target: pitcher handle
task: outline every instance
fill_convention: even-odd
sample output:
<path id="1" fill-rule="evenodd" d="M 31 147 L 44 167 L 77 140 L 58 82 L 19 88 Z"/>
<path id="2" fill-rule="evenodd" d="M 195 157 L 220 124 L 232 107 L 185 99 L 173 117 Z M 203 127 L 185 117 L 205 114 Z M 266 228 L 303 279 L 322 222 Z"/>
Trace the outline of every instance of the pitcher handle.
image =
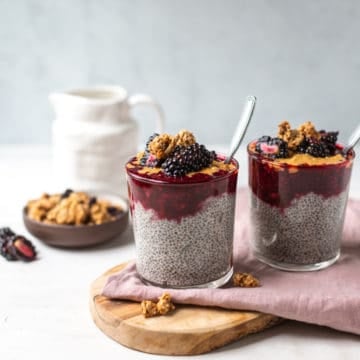
<path id="1" fill-rule="evenodd" d="M 160 104 L 154 100 L 151 96 L 144 94 L 135 94 L 128 97 L 128 104 L 132 107 L 138 105 L 149 105 L 154 109 L 157 114 L 156 125 L 157 125 L 156 132 L 161 134 L 164 130 L 165 121 L 165 117 L 164 112 Z"/>

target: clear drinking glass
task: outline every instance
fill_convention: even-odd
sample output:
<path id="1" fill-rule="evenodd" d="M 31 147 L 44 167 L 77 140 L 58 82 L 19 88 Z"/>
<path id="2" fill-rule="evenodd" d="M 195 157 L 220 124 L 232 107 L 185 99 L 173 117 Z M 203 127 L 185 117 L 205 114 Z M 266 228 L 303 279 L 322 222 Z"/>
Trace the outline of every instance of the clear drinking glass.
<path id="1" fill-rule="evenodd" d="M 142 173 L 132 165 L 134 158 L 128 162 L 126 167 L 130 205 L 136 248 L 136 265 L 138 273 L 144 282 L 162 287 L 180 288 L 201 287 L 219 287 L 226 283 L 231 277 L 233 273 L 232 258 L 235 203 L 238 168 L 238 163 L 234 160 L 232 170 L 210 175 L 200 173 L 190 177 L 175 178 L 158 174 L 154 176 Z"/>
<path id="2" fill-rule="evenodd" d="M 249 175 L 249 182 L 251 197 L 251 212 L 252 230 L 251 243 L 255 256 L 263 262 L 276 268 L 292 271 L 309 271 L 324 268 L 334 263 L 339 257 L 344 218 L 348 195 L 353 160 L 356 155 L 352 150 L 343 162 L 334 164 L 322 165 L 291 165 L 283 163 L 275 162 L 255 152 L 248 145 Z"/>

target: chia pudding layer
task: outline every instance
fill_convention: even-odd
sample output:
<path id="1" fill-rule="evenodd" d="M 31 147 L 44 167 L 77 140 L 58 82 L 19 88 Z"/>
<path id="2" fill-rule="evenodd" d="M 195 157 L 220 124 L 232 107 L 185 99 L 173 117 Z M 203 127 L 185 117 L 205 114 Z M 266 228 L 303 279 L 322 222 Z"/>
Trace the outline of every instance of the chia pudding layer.
<path id="1" fill-rule="evenodd" d="M 219 196 L 211 197 L 204 202 L 201 209 L 193 215 L 183 217 L 181 221 L 164 219 L 159 219 L 153 209 L 146 209 L 139 203 L 135 203 L 132 214 L 137 252 L 137 271 L 144 280 L 165 287 L 184 287 L 205 284 L 215 281 L 227 275 L 232 276 L 233 222 L 235 202 L 235 194 L 225 194 Z"/>
<path id="2" fill-rule="evenodd" d="M 338 258 L 344 218 L 347 195 L 347 190 L 338 195 L 328 198 L 312 193 L 308 194 L 296 199 L 286 209 L 280 209 L 266 203 L 251 193 L 253 228 L 253 249 L 256 256 L 265 262 L 284 268 L 291 268 L 295 265 L 305 266 L 334 261 Z"/>
<path id="3" fill-rule="evenodd" d="M 353 151 L 336 163 L 329 164 L 323 159 L 324 164 L 318 164 L 322 160 L 317 159 L 316 165 L 282 163 L 281 160 L 271 160 L 252 150 L 249 145 L 249 183 L 251 191 L 252 247 L 258 259 L 274 267 L 286 270 L 300 271 L 317 270 L 328 266 L 336 261 L 340 254 L 340 245 L 352 166 L 352 162 L 355 155 Z M 340 145 L 337 151 L 340 155 Z"/>
<path id="4" fill-rule="evenodd" d="M 138 273 L 145 282 L 158 286 L 176 288 L 199 287 L 218 287 L 227 282 L 232 275 L 233 270 L 232 261 L 235 202 L 238 165 L 235 159 L 229 168 L 215 167 L 210 171 L 206 169 L 179 177 L 168 177 L 160 170 L 144 172 L 135 157 L 128 162 L 126 169 L 127 173 L 130 205 L 136 248 L 136 264 Z M 223 163 L 224 158 L 218 156 L 216 160 Z"/>

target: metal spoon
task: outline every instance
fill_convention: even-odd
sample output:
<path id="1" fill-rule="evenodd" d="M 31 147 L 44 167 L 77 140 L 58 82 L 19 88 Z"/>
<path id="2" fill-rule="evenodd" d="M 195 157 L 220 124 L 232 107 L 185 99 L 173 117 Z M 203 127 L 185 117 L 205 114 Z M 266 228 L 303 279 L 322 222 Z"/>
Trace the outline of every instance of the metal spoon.
<path id="1" fill-rule="evenodd" d="M 351 135 L 348 141 L 348 145 L 344 147 L 343 152 L 344 155 L 347 155 L 351 149 L 353 149 L 360 139 L 360 123 L 355 130 Z"/>
<path id="2" fill-rule="evenodd" d="M 230 150 L 229 154 L 224 161 L 227 165 L 231 160 L 238 149 L 243 139 L 253 114 L 256 102 L 256 97 L 251 95 L 247 96 L 246 100 L 241 117 L 231 141 Z"/>

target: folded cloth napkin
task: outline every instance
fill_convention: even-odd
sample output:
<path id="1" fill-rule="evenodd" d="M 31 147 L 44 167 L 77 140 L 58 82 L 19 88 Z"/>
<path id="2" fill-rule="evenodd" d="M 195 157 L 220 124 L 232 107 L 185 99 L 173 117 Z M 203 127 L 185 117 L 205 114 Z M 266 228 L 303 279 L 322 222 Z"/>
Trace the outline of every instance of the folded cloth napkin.
<path id="1" fill-rule="evenodd" d="M 234 271 L 248 272 L 256 276 L 261 281 L 261 287 L 252 288 L 228 287 L 217 289 L 168 289 L 174 302 L 207 306 L 217 306 L 225 308 L 243 310 L 251 310 L 276 315 L 284 318 L 326 326 L 343 331 L 360 334 L 360 282 L 359 278 L 360 270 L 360 200 L 350 199 L 347 206 L 344 229 L 341 256 L 336 264 L 320 271 L 312 272 L 287 272 L 274 269 L 256 260 L 249 250 L 249 204 L 247 190 L 241 189 L 238 194 L 237 201 L 234 246 Z M 156 299 L 162 295 L 164 289 L 157 287 L 144 285 L 137 274 L 135 263 L 131 262 L 119 273 L 115 274 L 109 278 L 103 290 L 103 295 L 111 298 L 126 299 L 138 301 L 145 299 Z"/>

